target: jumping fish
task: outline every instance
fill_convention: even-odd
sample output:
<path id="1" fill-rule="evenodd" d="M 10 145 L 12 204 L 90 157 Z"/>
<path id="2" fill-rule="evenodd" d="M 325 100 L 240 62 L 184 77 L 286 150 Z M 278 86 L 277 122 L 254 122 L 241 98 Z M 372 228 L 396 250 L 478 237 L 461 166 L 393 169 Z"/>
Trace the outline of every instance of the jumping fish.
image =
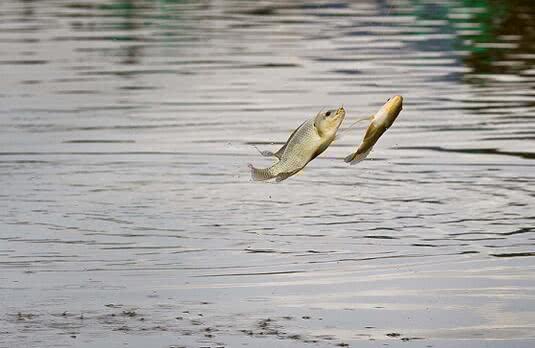
<path id="1" fill-rule="evenodd" d="M 345 117 L 345 111 L 343 107 L 336 109 L 318 113 L 314 118 L 304 122 L 292 133 L 286 143 L 275 153 L 267 151 L 261 151 L 262 156 L 275 156 L 279 161 L 269 168 L 258 169 L 249 164 L 251 172 L 252 179 L 256 181 L 263 181 L 275 178 L 277 182 L 282 181 L 302 170 L 307 164 L 327 149 L 335 138 L 337 131 Z"/>
<path id="2" fill-rule="evenodd" d="M 349 163 L 352 165 L 358 163 L 366 158 L 375 144 L 382 135 L 393 123 L 402 109 L 403 97 L 401 96 L 394 96 L 387 101 L 375 115 L 370 116 L 371 123 L 370 123 L 360 144 L 355 152 L 345 157 L 344 161 Z"/>

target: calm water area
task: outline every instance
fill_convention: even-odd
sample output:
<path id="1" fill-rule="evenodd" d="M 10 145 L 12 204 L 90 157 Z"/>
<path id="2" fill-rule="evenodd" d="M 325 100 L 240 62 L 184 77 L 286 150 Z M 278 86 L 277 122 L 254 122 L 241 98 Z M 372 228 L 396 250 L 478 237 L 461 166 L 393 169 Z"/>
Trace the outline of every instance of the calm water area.
<path id="1" fill-rule="evenodd" d="M 362 347 L 535 348 L 535 3 L 531 0 L 364 0 L 360 1 L 106 0 L 1 0 L 0 5 L 0 347 Z M 348 114 L 342 128 L 376 111 L 389 97 L 398 94 L 404 97 L 404 109 L 390 130 L 380 139 L 368 159 L 352 167 L 342 161 L 360 142 L 365 123 L 348 131 L 298 175 L 279 183 L 252 183 L 247 163 L 266 168 L 272 161 L 259 155 L 253 144 L 264 150 L 276 150 L 299 124 L 323 109 L 344 106 Z"/>

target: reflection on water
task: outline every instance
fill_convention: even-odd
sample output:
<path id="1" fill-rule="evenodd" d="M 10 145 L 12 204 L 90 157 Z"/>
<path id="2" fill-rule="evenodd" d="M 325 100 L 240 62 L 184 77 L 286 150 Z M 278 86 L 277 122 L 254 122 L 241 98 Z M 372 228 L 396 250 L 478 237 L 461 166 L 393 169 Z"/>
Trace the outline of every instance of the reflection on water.
<path id="1" fill-rule="evenodd" d="M 521 0 L 497 1 L 483 0 L 481 1 L 456 1 L 438 3 L 434 2 L 416 1 L 412 2 L 416 9 L 414 13 L 419 22 L 428 21 L 443 22 L 443 32 L 453 34 L 453 49 L 460 51 L 466 51 L 462 60 L 474 73 L 522 74 L 522 72 L 531 68 L 535 59 L 533 55 L 535 35 L 533 28 L 534 14 L 531 1 Z"/>
<path id="2" fill-rule="evenodd" d="M 535 131 L 535 10 L 530 0 L 492 1 L 226 1 L 5 1 L 0 2 L 0 225 L 0 346 L 81 347 L 114 346 L 255 346 L 299 347 L 307 345 L 373 347 L 402 344 L 415 346 L 530 347 L 535 343 L 534 149 Z M 302 173 L 282 184 L 252 184 L 246 163 L 267 164 L 250 144 L 274 150 L 300 122 L 324 107 L 344 106 L 348 112 L 347 124 L 372 112 L 394 93 L 405 96 L 405 110 L 366 161 L 350 168 L 341 160 L 355 148 L 362 129 L 350 130 Z"/>

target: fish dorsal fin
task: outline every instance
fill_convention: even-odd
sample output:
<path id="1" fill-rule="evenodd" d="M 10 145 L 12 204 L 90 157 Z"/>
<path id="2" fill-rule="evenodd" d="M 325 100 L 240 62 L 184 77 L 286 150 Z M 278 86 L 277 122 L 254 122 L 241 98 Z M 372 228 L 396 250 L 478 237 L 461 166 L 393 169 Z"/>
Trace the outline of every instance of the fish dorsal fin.
<path id="1" fill-rule="evenodd" d="M 284 145 L 276 152 L 272 155 L 274 156 L 280 160 L 288 144 L 293 138 L 298 130 L 304 125 L 306 121 L 304 121 L 300 126 L 295 129 L 289 137 Z"/>
<path id="2" fill-rule="evenodd" d="M 268 157 L 275 157 L 279 160 L 281 159 L 284 152 L 288 144 L 292 139 L 298 130 L 303 126 L 306 121 L 305 121 L 298 126 L 291 134 L 283 146 L 278 150 L 274 153 L 270 151 L 265 150 L 265 151 L 259 149 L 257 146 L 253 145 L 258 152 L 263 156 Z"/>

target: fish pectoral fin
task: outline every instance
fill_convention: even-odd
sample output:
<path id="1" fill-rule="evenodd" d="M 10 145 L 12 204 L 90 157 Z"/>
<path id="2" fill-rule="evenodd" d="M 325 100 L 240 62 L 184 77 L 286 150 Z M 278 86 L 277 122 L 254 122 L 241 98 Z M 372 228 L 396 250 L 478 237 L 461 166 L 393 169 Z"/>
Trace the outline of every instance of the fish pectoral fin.
<path id="1" fill-rule="evenodd" d="M 358 153 L 358 151 L 347 156 L 344 160 L 346 163 L 350 163 L 350 165 L 354 165 L 360 162 L 366 158 L 372 150 L 373 148 L 372 146 L 371 148 L 367 150 L 368 151 L 362 153 Z"/>
<path id="2" fill-rule="evenodd" d="M 280 160 L 281 159 L 288 144 L 293 138 L 297 132 L 306 122 L 307 121 L 305 121 L 291 133 L 291 134 L 284 145 L 277 151 L 274 153 L 272 155 Z"/>
<path id="3" fill-rule="evenodd" d="M 253 146 L 262 156 L 269 157 L 278 157 L 273 152 L 265 150 L 264 151 L 260 150 L 257 146 L 253 145 Z"/>

